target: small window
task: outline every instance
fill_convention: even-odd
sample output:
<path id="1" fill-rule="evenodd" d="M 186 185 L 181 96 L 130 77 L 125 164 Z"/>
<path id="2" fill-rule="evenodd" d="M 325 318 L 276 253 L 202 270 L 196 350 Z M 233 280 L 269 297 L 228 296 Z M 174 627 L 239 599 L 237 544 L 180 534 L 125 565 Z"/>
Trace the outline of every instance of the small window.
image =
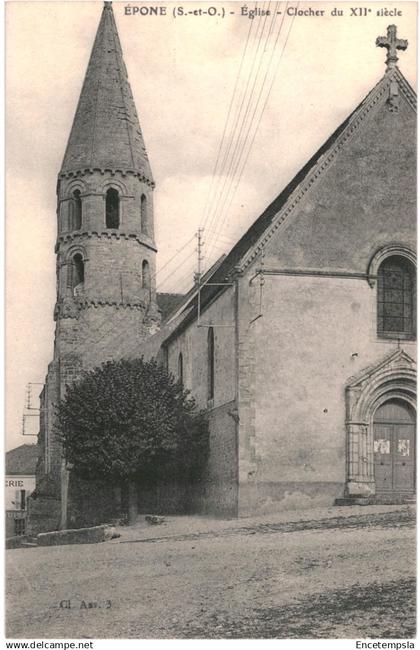
<path id="1" fill-rule="evenodd" d="M 147 200 L 146 196 L 142 193 L 141 200 L 141 232 L 147 234 L 148 234 L 147 209 Z"/>
<path id="2" fill-rule="evenodd" d="M 106 196 L 106 228 L 118 229 L 120 222 L 120 203 L 118 191 L 112 188 L 107 191 Z"/>
<path id="3" fill-rule="evenodd" d="M 207 343 L 208 353 L 208 400 L 214 399 L 215 370 L 214 347 L 214 332 L 211 326 L 208 331 Z"/>
<path id="4" fill-rule="evenodd" d="M 150 268 L 148 261 L 144 260 L 142 264 L 142 288 L 146 289 L 150 289 L 151 285 Z"/>
<path id="5" fill-rule="evenodd" d="M 378 335 L 383 338 L 413 338 L 415 334 L 415 275 L 414 268 L 410 261 L 402 257 L 393 256 L 384 260 L 378 270 L 377 299 L 377 323 Z"/>
<path id="6" fill-rule="evenodd" d="M 181 384 L 183 384 L 183 357 L 182 353 L 179 353 L 178 360 L 178 379 Z"/>
<path id="7" fill-rule="evenodd" d="M 20 490 L 20 509 L 22 510 L 26 510 L 26 491 L 24 490 Z"/>
<path id="8" fill-rule="evenodd" d="M 81 194 L 80 190 L 75 190 L 73 193 L 73 198 L 72 202 L 73 206 L 73 218 L 72 229 L 77 230 L 81 228 L 82 224 L 82 205 Z"/>
<path id="9" fill-rule="evenodd" d="M 82 288 L 84 281 L 84 262 L 81 254 L 79 253 L 74 256 L 72 262 L 72 287 L 74 295 L 78 294 Z"/>

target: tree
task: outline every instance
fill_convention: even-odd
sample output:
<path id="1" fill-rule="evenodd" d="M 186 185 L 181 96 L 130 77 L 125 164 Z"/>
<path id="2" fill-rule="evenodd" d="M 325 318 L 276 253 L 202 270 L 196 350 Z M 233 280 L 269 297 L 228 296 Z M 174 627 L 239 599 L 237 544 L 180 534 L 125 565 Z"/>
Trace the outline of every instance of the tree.
<path id="1" fill-rule="evenodd" d="M 57 433 L 61 439 L 66 460 L 73 465 L 73 472 L 82 478 L 111 480 L 118 485 L 129 484 L 129 512 L 133 517 L 136 495 L 135 483 L 140 479 L 156 478 L 162 480 L 182 478 L 191 481 L 198 479 L 206 461 L 208 446 L 208 426 L 204 413 L 197 411 L 195 402 L 179 383 L 156 361 L 130 360 L 110 361 L 91 371 L 84 372 L 80 379 L 67 387 L 66 395 L 57 408 Z"/>

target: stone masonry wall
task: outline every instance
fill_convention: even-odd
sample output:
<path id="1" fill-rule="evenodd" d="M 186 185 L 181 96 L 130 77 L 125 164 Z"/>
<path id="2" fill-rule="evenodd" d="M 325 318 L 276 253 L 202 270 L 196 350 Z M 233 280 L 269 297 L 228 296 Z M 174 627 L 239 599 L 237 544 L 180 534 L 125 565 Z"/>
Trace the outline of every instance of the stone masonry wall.
<path id="1" fill-rule="evenodd" d="M 71 174 L 60 179 L 58 190 L 57 291 L 54 361 L 50 366 L 46 381 L 44 417 L 39 441 L 43 460 L 38 469 L 36 499 L 38 494 L 60 501 L 63 475 L 61 444 L 55 432 L 55 407 L 65 394 L 67 385 L 79 377 L 83 370 L 91 369 L 108 360 L 137 357 L 141 342 L 153 335 L 159 328 L 160 316 L 157 308 L 154 277 L 156 248 L 153 239 L 152 191 L 149 185 L 130 175 L 90 172 L 74 178 Z M 108 188 L 117 189 L 120 199 L 120 228 L 107 230 L 105 220 L 105 195 Z M 74 499 L 80 499 L 80 510 L 87 501 L 86 491 L 75 489 L 74 482 L 70 493 L 69 512 L 74 519 L 80 521 Z M 80 191 L 82 206 L 81 227 L 75 230 L 72 220 L 72 199 L 75 189 Z M 83 282 L 74 283 L 74 255 L 79 255 L 83 262 L 84 270 Z M 43 506 L 39 499 L 37 504 L 30 507 L 34 526 L 39 524 Z M 45 530 L 57 528 L 56 515 L 54 521 L 44 520 Z M 103 506 L 97 501 L 98 512 L 103 511 Z M 148 262 L 148 271 L 144 270 L 144 262 Z"/>
<path id="2" fill-rule="evenodd" d="M 416 245 L 416 124 L 414 112 L 402 97 L 398 112 L 390 112 L 386 95 L 370 112 L 327 170 L 318 176 L 283 224 L 265 245 L 261 316 L 251 324 L 252 318 L 258 314 L 258 278 L 249 283 L 256 271 L 262 267 L 258 258 L 241 281 L 239 333 L 239 431 L 239 511 L 332 504 L 335 497 L 343 494 L 346 476 L 345 385 L 351 376 L 398 348 L 397 340 L 378 339 L 376 315 L 377 288 L 368 283 L 369 264 L 376 252 L 391 244 L 414 253 Z M 415 342 L 401 341 L 400 346 L 415 359 Z"/>
<path id="3" fill-rule="evenodd" d="M 197 320 L 190 324 L 168 345 L 168 368 L 177 378 L 179 353 L 183 355 L 184 386 L 191 391 L 199 407 L 207 410 L 209 416 L 210 434 L 210 455 L 203 493 L 199 498 L 197 506 L 201 511 L 216 514 L 235 515 L 237 507 L 237 456 L 236 437 L 237 433 L 236 376 L 235 292 L 234 288 L 229 288 L 201 314 L 201 326 L 197 328 Z M 208 354 L 207 339 L 209 326 L 213 326 L 215 351 L 214 400 L 208 400 Z"/>

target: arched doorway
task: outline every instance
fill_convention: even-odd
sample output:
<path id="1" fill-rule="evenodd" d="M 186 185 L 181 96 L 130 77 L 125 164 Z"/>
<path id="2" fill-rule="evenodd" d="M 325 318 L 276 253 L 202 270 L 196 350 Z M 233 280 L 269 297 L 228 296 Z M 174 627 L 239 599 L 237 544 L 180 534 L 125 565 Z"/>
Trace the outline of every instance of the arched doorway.
<path id="1" fill-rule="evenodd" d="M 383 403 L 375 411 L 373 421 L 374 469 L 376 495 L 390 495 L 411 494 L 415 493 L 415 415 L 413 407 L 405 400 L 394 398 Z"/>
<path id="2" fill-rule="evenodd" d="M 397 349 L 373 366 L 369 366 L 355 376 L 351 377 L 346 387 L 346 427 L 347 433 L 346 478 L 345 496 L 352 498 L 377 498 L 385 497 L 387 503 L 395 497 L 397 503 L 401 496 L 413 494 L 415 490 L 414 479 L 415 445 L 416 366 L 415 362 L 403 349 Z M 407 454 L 407 439 L 409 449 Z"/>

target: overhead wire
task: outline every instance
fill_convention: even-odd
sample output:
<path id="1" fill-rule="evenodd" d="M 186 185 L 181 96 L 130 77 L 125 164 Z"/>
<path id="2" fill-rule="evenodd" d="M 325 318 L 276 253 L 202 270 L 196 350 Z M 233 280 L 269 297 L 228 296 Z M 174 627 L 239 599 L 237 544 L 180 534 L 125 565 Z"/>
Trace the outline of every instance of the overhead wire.
<path id="1" fill-rule="evenodd" d="M 292 28 L 295 16 L 295 13 L 291 19 L 282 50 L 277 60 L 268 90 L 263 103 L 261 113 L 260 111 L 256 126 L 244 158 L 232 192 L 229 198 L 225 211 L 224 218 L 220 221 L 218 229 L 215 234 L 214 239 L 217 240 L 218 234 L 223 227 L 229 212 L 232 203 L 241 179 L 256 137 L 262 117 L 266 108 L 277 74 L 280 63 L 287 45 Z M 253 116 L 255 116 L 259 103 L 264 85 L 270 71 L 274 53 L 279 39 L 284 19 L 284 14 L 283 16 L 282 22 L 278 31 L 275 43 L 273 48 L 269 66 L 268 66 L 257 104 L 256 104 Z M 296 6 L 299 7 L 299 1 Z"/>
<path id="2" fill-rule="evenodd" d="M 181 268 L 194 254 L 195 256 L 196 251 L 194 250 L 191 254 L 186 257 L 178 264 L 177 269 L 177 270 Z M 169 277 L 174 277 L 174 273 L 170 273 L 164 277 L 158 285 L 157 284 L 156 290 L 160 288 L 166 281 Z"/>
<path id="3" fill-rule="evenodd" d="M 178 280 L 176 284 L 177 292 L 181 291 L 182 294 L 182 289 L 184 285 L 185 285 L 188 278 L 190 278 L 190 280 L 189 285 L 192 287 L 194 283 L 194 279 L 193 272 L 191 269 L 186 273 Z M 172 285 L 169 285 L 167 289 L 171 289 Z"/>
<path id="4" fill-rule="evenodd" d="M 246 123 L 252 103 L 252 97 L 257 81 L 263 58 L 274 24 L 277 13 L 277 9 L 280 3 L 277 2 L 273 17 L 268 32 L 265 36 L 264 49 L 258 60 L 258 56 L 264 36 L 265 27 L 267 19 L 267 12 L 266 10 L 263 22 L 260 15 L 257 31 L 258 39 L 253 54 L 253 59 L 246 83 L 242 93 L 239 110 L 230 131 L 228 138 L 230 142 L 226 143 L 226 135 L 240 80 L 242 70 L 243 70 L 253 25 L 255 21 L 251 21 L 241 59 L 233 90 L 213 172 L 212 180 L 207 197 L 211 196 L 211 191 L 218 169 L 223 178 L 224 172 L 223 168 L 229 163 L 228 176 L 232 168 L 234 157 L 238 149 L 238 140 L 234 145 L 234 137 L 237 132 L 242 112 L 246 101 L 245 111 L 241 118 L 240 131 Z M 192 241 L 193 236 L 186 243 L 153 277 L 157 277 L 186 247 Z M 213 214 L 213 223 L 219 206 L 220 200 L 226 185 L 226 178 L 219 196 L 219 201 Z M 235 171 L 238 167 L 243 150 L 246 145 L 246 140 L 240 149 L 239 158 L 236 162 Z M 206 206 L 205 223 L 212 213 L 208 211 L 209 203 L 207 199 Z M 158 288 L 162 286 L 172 274 L 165 276 Z M 233 146 L 232 160 L 228 163 L 228 158 Z M 222 164 L 220 162 L 224 143 L 225 147 Z M 228 187 L 228 193 L 234 181 L 233 176 Z M 190 254 L 178 267 L 182 266 L 191 256 Z M 215 222 L 218 234 L 222 229 Z M 257 69 L 253 81 L 251 81 L 256 65 Z M 228 246 L 233 245 L 232 241 L 225 237 L 228 241 Z M 252 82 L 251 93 L 247 96 L 251 82 Z M 215 250 L 214 240 L 210 249 Z M 251 123 L 248 128 L 247 135 L 249 134 Z M 214 232 L 211 238 L 215 239 Z M 256 111 L 254 107 L 253 116 Z"/>
<path id="5" fill-rule="evenodd" d="M 245 104 L 245 112 L 250 100 L 248 96 L 249 87 L 252 77 L 260 48 L 267 19 L 267 10 L 264 10 L 264 21 L 260 14 L 256 34 L 257 40 L 253 51 L 251 65 L 245 85 L 244 89 L 241 96 L 239 108 L 232 128 L 230 132 L 228 145 L 225 151 L 219 175 L 222 180 L 222 187 L 217 196 L 216 201 L 216 206 L 208 223 L 207 227 L 210 232 L 212 230 L 214 221 L 217 214 L 217 208 L 220 202 L 220 198 L 223 194 L 230 171 L 231 165 L 231 160 L 229 163 L 229 157 L 236 138 L 241 132 L 243 125 L 243 119 L 242 112 Z M 228 168 L 226 173 L 226 164 Z M 271 4 L 268 1 L 268 6 Z"/>
<path id="6" fill-rule="evenodd" d="M 264 51 L 259 61 L 257 71 L 254 78 L 250 97 L 244 118 L 242 122 L 241 128 L 246 129 L 245 137 L 241 140 L 238 137 L 232 156 L 231 163 L 229 169 L 230 176 L 229 181 L 225 180 L 223 191 L 227 186 L 226 191 L 220 195 L 218 203 L 215 208 L 215 214 L 219 214 L 215 222 L 215 227 L 212 236 L 212 241 L 220 230 L 220 221 L 222 221 L 224 205 L 229 199 L 230 192 L 235 182 L 235 177 L 239 168 L 243 154 L 248 144 L 248 139 L 253 126 L 255 117 L 262 94 L 265 86 L 279 37 L 282 30 L 286 13 L 288 3 L 286 3 L 286 10 L 283 12 L 280 25 L 277 31 L 277 36 L 271 49 L 271 55 L 268 64 L 265 69 L 263 80 L 259 88 L 258 95 L 254 104 L 253 101 L 253 95 L 259 81 L 259 75 L 264 58 L 264 54 L 269 46 L 270 38 L 277 18 L 280 2 L 277 2 L 274 10 L 273 15 L 265 41 Z M 252 113 L 249 120 L 247 119 L 252 109 Z M 224 193 L 224 201 L 220 200 Z"/>
<path id="7" fill-rule="evenodd" d="M 221 153 L 224 144 L 227 128 L 230 118 L 239 81 L 247 51 L 251 33 L 254 25 L 254 20 L 251 20 L 244 48 L 243 50 L 239 68 L 236 77 L 234 88 L 231 97 L 227 115 L 225 122 L 223 131 L 219 146 L 217 155 L 212 174 L 212 178 L 209 187 L 203 211 L 203 227 L 205 227 L 208 216 L 208 207 L 210 204 L 210 198 L 212 189 L 217 172 Z"/>
<path id="8" fill-rule="evenodd" d="M 261 43 L 267 19 L 267 13 L 265 16 L 262 30 L 256 53 L 248 79 L 247 90 L 252 77 L 253 76 L 252 86 L 249 95 L 238 133 L 229 164 L 224 180 L 222 189 L 218 197 L 214 210 L 212 225 L 217 223 L 219 209 L 223 204 L 222 198 L 227 184 L 229 192 L 229 185 L 232 181 L 238 164 L 235 159 L 239 161 L 246 143 L 246 138 L 242 141 L 241 135 L 247 124 L 249 114 L 254 98 L 254 93 L 259 77 L 261 68 L 270 38 L 271 34 L 277 15 L 277 9 L 280 2 L 277 2 L 269 28 L 268 32 L 265 36 L 265 41 L 263 50 L 259 57 L 257 68 L 253 77 L 254 64 L 256 64 L 258 53 Z"/>
<path id="9" fill-rule="evenodd" d="M 181 248 L 177 250 L 175 254 L 152 276 L 152 279 L 156 278 L 180 253 L 192 242 L 195 237 L 195 234 L 190 237 L 190 238 Z"/>

